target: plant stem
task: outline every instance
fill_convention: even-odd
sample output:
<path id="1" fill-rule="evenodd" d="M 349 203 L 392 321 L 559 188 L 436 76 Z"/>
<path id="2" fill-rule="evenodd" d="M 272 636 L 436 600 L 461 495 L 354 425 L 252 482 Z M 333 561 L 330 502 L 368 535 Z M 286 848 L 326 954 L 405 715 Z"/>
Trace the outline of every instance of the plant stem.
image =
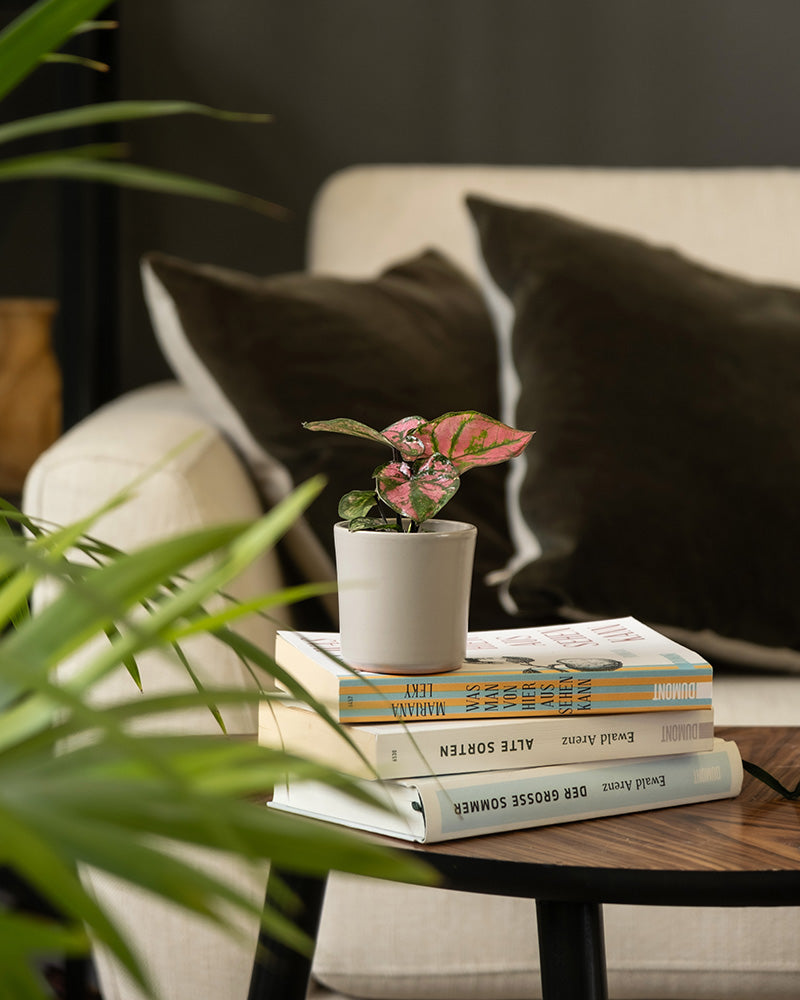
<path id="1" fill-rule="evenodd" d="M 391 508 L 381 499 L 380 495 L 376 492 L 376 498 L 377 508 L 381 518 L 386 525 L 390 522 L 388 516 L 394 515 L 397 525 L 398 531 L 402 532 L 402 524 L 400 516 L 391 510 Z"/>

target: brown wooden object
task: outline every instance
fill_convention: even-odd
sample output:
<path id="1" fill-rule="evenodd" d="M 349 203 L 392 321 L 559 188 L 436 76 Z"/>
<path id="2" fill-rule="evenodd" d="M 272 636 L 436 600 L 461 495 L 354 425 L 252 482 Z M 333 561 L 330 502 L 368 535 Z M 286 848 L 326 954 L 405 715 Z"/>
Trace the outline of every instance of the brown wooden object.
<path id="1" fill-rule="evenodd" d="M 21 494 L 25 476 L 38 455 L 58 438 L 62 426 L 62 388 L 60 371 L 52 346 L 51 329 L 57 306 L 54 301 L 46 299 L 0 298 L 0 496 L 16 499 Z"/>

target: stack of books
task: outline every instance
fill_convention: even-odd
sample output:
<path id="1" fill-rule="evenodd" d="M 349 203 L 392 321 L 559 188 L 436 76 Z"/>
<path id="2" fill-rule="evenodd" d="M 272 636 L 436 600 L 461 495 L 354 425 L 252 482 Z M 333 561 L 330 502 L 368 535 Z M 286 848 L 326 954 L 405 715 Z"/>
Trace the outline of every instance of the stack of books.
<path id="1" fill-rule="evenodd" d="M 337 634 L 280 631 L 277 638 L 275 659 L 344 725 L 353 745 L 310 708 L 268 700 L 260 708 L 259 742 L 312 758 L 357 777 L 384 809 L 321 782 L 290 780 L 276 786 L 272 807 L 407 840 L 431 842 L 730 797 L 741 789 L 742 767 L 737 745 L 713 736 L 712 667 L 704 658 L 630 617 L 547 627 L 470 633 L 466 662 L 454 672 L 421 676 L 399 676 L 352 670 L 340 660 Z"/>

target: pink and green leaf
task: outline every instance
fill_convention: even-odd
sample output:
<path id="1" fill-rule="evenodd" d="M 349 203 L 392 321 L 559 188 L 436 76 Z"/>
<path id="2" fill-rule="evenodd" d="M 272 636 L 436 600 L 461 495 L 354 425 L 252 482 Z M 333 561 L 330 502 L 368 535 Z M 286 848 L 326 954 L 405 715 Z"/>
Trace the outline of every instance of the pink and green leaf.
<path id="1" fill-rule="evenodd" d="M 382 434 L 385 440 L 400 453 L 403 459 L 410 461 L 433 455 L 433 451 L 430 447 L 430 434 L 424 440 L 420 435 L 420 431 L 428 426 L 428 421 L 419 416 L 408 416 L 383 429 Z"/>
<path id="2" fill-rule="evenodd" d="M 394 511 L 419 523 L 432 517 L 454 496 L 460 485 L 458 472 L 453 463 L 442 455 L 434 454 L 416 469 L 406 462 L 391 462 L 378 471 L 376 478 L 377 490 L 382 500 Z"/>
<path id="3" fill-rule="evenodd" d="M 429 422 L 417 415 L 403 418 L 380 431 L 350 418 L 303 422 L 303 427 L 310 430 L 340 433 L 389 445 L 401 458 L 373 471 L 378 496 L 396 513 L 418 524 L 436 515 L 458 490 L 461 473 L 472 467 L 497 464 L 518 456 L 532 439 L 532 432 L 519 431 L 476 410 L 447 413 Z M 391 530 L 383 520 L 368 516 L 375 504 L 375 494 L 368 491 L 351 491 L 340 500 L 339 515 L 360 529 L 380 525 L 383 530 Z"/>
<path id="4" fill-rule="evenodd" d="M 472 467 L 501 463 L 519 455 L 531 440 L 532 432 L 518 431 L 495 419 L 475 411 L 450 412 L 430 422 L 422 433 L 430 435 L 433 449 L 450 459 L 460 473 Z"/>

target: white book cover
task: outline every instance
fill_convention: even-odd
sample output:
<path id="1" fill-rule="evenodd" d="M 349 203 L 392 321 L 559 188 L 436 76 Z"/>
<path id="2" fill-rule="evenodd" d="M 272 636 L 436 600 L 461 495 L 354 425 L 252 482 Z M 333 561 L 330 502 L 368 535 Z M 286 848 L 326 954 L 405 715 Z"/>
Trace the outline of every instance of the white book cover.
<path id="1" fill-rule="evenodd" d="M 736 743 L 715 738 L 712 751 L 649 758 L 485 772 L 362 783 L 363 788 L 379 798 L 386 808 L 358 801 L 342 791 L 317 782 L 308 781 L 277 785 L 270 807 L 371 832 L 417 842 L 433 842 L 733 797 L 741 790 L 743 768 Z"/>

